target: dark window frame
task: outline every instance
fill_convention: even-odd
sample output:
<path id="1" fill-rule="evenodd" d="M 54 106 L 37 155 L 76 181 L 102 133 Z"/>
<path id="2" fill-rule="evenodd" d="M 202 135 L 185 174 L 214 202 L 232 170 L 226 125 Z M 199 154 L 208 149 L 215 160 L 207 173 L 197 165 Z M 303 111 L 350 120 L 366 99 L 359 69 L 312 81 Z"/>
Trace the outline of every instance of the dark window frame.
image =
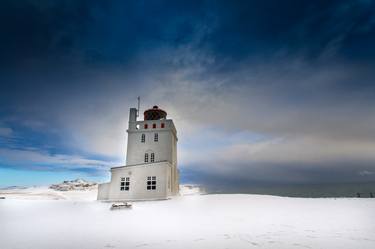
<path id="1" fill-rule="evenodd" d="M 121 177 L 120 182 L 120 191 L 129 191 L 130 189 L 130 177 Z"/>
<path id="2" fill-rule="evenodd" d="M 146 189 L 149 190 L 156 190 L 156 185 L 157 183 L 156 176 L 148 176 L 147 179 Z"/>

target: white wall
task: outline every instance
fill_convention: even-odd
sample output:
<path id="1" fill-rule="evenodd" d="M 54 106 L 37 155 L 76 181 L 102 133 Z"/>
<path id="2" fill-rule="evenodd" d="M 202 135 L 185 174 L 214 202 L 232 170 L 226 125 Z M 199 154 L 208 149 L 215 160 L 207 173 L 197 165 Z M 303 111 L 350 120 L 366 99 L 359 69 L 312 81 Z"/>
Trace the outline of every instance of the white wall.
<path id="1" fill-rule="evenodd" d="M 146 164 L 135 166 L 127 166 L 116 168 L 111 169 L 112 176 L 109 188 L 108 200 L 133 200 L 156 199 L 164 199 L 171 195 L 171 191 L 168 187 L 168 179 L 170 178 L 170 174 L 171 164 L 168 162 L 160 162 L 158 163 L 154 163 Z M 156 186 L 156 190 L 147 190 L 147 176 L 156 176 L 157 185 Z M 120 188 L 121 177 L 130 177 L 130 187 L 129 191 L 121 191 Z"/>
<path id="2" fill-rule="evenodd" d="M 175 162 L 173 152 L 177 149 L 172 147 L 177 145 L 175 141 L 177 140 L 175 129 L 172 120 L 151 120 L 147 121 L 138 121 L 139 129 L 135 129 L 129 126 L 128 133 L 128 142 L 126 160 L 126 165 L 131 165 L 144 163 L 144 156 L 147 151 L 153 151 L 155 154 L 155 161 L 162 161 L 167 160 L 173 164 Z M 158 142 L 154 142 L 154 134 L 157 133 L 159 137 Z M 141 143 L 141 138 L 142 134 L 145 134 L 145 143 Z M 152 124 L 156 124 L 157 128 L 156 129 L 152 128 Z M 165 123 L 165 128 L 161 128 L 161 123 Z M 148 124 L 148 129 L 144 129 L 144 124 Z"/>

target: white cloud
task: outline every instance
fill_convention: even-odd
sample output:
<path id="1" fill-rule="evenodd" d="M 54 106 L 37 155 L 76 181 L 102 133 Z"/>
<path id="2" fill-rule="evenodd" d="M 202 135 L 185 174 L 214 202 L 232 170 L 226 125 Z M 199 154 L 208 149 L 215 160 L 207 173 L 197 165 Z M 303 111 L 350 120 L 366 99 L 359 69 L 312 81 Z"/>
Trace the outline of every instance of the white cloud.
<path id="1" fill-rule="evenodd" d="M 28 150 L 12 149 L 0 149 L 0 156 L 4 162 L 10 162 L 14 165 L 17 165 L 22 168 L 32 169 L 39 170 L 73 170 L 79 168 L 81 169 L 85 168 L 91 170 L 108 170 L 111 166 L 115 166 L 117 162 L 111 162 L 86 158 L 78 155 L 52 154 L 42 151 L 40 151 L 36 148 Z"/>

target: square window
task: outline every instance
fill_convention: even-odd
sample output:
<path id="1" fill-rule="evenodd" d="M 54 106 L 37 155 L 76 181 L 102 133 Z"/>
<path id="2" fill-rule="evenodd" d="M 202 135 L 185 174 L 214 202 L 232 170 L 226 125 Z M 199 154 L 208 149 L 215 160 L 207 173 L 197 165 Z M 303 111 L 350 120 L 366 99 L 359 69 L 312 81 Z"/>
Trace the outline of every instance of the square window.
<path id="1" fill-rule="evenodd" d="M 120 187 L 120 191 L 129 191 L 130 187 L 130 177 L 121 177 Z"/>
<path id="2" fill-rule="evenodd" d="M 147 178 L 147 190 L 156 190 L 156 176 L 150 176 L 148 177 Z M 151 180 L 152 178 L 152 182 Z"/>

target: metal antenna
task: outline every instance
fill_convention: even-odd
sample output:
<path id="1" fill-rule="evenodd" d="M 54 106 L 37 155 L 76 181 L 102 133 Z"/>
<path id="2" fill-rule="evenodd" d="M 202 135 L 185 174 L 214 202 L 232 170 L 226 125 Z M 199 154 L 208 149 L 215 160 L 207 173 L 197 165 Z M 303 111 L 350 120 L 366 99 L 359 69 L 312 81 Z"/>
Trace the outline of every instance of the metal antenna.
<path id="1" fill-rule="evenodd" d="M 137 97 L 138 103 L 137 116 L 138 117 L 139 117 L 140 103 L 140 96 Z"/>

